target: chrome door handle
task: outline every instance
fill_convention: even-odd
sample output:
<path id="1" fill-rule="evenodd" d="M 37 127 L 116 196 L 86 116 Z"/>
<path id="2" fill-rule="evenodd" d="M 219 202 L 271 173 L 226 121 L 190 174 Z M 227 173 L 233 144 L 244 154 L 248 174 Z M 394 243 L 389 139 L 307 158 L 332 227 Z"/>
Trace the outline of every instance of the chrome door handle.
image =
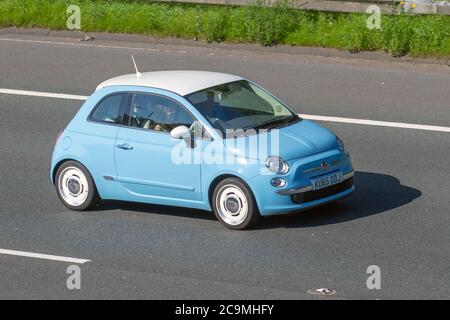
<path id="1" fill-rule="evenodd" d="M 124 150 L 132 150 L 133 148 L 132 146 L 127 143 L 123 143 L 121 144 L 117 144 L 116 147 Z"/>

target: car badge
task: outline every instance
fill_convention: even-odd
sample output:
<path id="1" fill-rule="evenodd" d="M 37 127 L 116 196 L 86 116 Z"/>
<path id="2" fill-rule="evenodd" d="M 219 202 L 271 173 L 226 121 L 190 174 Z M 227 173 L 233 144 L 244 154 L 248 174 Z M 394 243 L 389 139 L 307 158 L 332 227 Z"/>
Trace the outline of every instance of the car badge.
<path id="1" fill-rule="evenodd" d="M 324 161 L 321 163 L 321 167 L 324 172 L 328 167 L 328 164 Z"/>

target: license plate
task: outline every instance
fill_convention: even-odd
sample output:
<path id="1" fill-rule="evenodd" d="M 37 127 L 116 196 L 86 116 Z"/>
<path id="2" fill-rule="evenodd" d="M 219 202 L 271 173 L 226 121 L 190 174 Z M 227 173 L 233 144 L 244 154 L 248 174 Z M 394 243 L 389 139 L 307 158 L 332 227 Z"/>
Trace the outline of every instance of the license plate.
<path id="1" fill-rule="evenodd" d="M 332 173 L 315 178 L 311 179 L 313 190 L 316 190 L 328 187 L 329 186 L 342 182 L 342 173 L 341 171 L 337 171 Z"/>

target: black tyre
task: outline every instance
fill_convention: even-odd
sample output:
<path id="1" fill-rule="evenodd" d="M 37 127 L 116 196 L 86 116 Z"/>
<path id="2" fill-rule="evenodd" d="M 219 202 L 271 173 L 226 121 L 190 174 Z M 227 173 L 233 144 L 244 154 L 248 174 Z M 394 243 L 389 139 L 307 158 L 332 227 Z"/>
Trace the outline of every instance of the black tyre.
<path id="1" fill-rule="evenodd" d="M 226 178 L 220 182 L 215 188 L 212 197 L 212 204 L 214 212 L 219 221 L 228 228 L 236 230 L 240 230 L 248 228 L 255 224 L 260 218 L 260 214 L 258 210 L 256 202 L 252 193 L 248 186 L 242 181 L 236 178 Z"/>
<path id="2" fill-rule="evenodd" d="M 88 210 L 97 204 L 100 200 L 95 184 L 88 170 L 84 166 L 77 162 L 73 161 L 66 161 L 58 169 L 55 176 L 55 187 L 59 198 L 64 205 L 72 210 L 79 211 Z"/>

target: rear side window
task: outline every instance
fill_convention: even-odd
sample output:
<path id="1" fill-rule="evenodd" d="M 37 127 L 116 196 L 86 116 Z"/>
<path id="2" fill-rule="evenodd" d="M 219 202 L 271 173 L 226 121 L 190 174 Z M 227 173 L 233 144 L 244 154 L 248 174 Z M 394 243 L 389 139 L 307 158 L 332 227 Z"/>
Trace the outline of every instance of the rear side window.
<path id="1" fill-rule="evenodd" d="M 102 100 L 100 102 L 92 113 L 89 119 L 92 121 L 115 124 L 121 124 L 124 106 L 125 106 L 128 94 L 124 93 L 119 94 L 115 94 L 108 96 Z"/>

